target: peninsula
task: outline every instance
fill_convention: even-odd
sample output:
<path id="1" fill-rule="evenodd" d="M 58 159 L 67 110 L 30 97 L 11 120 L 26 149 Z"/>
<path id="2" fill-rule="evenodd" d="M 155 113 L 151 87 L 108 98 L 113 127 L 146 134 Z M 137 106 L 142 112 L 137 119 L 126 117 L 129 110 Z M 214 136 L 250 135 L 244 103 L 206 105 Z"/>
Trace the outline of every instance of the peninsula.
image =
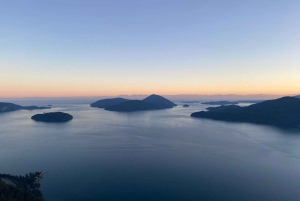
<path id="1" fill-rule="evenodd" d="M 16 104 L 3 102 L 0 102 L 0 113 L 6 112 L 10 112 L 20 110 L 36 110 L 47 109 L 51 109 L 51 107 L 46 107 L 30 106 L 21 106 Z"/>
<path id="2" fill-rule="evenodd" d="M 278 99 L 265 101 L 245 107 L 242 107 L 235 105 L 212 107 L 207 108 L 208 111 L 203 111 L 192 113 L 190 117 L 205 118 L 216 120 L 228 121 L 237 122 L 245 122 L 261 124 L 274 125 L 282 127 L 300 127 L 300 99 L 293 97 L 283 97 Z"/>

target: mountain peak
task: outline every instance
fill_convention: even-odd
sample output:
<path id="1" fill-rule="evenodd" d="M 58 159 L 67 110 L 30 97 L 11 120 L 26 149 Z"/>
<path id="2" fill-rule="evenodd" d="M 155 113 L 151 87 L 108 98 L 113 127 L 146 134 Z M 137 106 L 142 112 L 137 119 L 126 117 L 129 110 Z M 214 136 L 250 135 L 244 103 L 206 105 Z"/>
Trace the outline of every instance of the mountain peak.
<path id="1" fill-rule="evenodd" d="M 144 99 L 143 101 L 150 103 L 156 104 L 163 108 L 172 108 L 177 105 L 169 100 L 161 96 L 154 94 L 153 94 L 149 96 Z"/>

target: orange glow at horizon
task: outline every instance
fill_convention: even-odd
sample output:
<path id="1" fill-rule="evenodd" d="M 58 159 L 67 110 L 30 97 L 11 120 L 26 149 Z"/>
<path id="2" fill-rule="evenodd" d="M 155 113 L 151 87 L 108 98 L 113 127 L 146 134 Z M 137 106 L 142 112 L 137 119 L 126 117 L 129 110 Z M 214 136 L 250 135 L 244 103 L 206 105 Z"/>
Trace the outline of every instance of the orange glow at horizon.
<path id="1" fill-rule="evenodd" d="M 174 95 L 188 94 L 193 95 L 223 95 L 227 94 L 246 95 L 260 94 L 273 95 L 295 95 L 300 93 L 299 88 L 288 84 L 282 84 L 281 87 L 277 86 L 272 87 L 266 86 L 246 86 L 244 85 L 240 88 L 224 84 L 222 88 L 219 84 L 215 85 L 202 84 L 191 86 L 179 84 L 175 86 L 165 84 L 164 86 L 153 85 L 121 84 L 110 86 L 106 84 L 99 85 L 101 86 L 76 83 L 66 83 L 62 84 L 58 83 L 54 84 L 41 84 L 35 87 L 33 83 L 29 84 L 22 83 L 22 85 L 16 84 L 5 84 L 5 87 L 1 87 L 0 92 L 0 98 L 8 98 L 37 97 L 85 97 L 108 96 L 131 95 L 145 95 L 149 94 Z"/>
<path id="2" fill-rule="evenodd" d="M 109 71 L 104 73 L 99 69 L 96 71 L 92 71 L 80 69 L 70 72 L 64 69 L 53 68 L 49 71 L 37 69 L 28 70 L 28 64 L 10 64 L 0 75 L 0 98 L 19 97 L 83 97 L 106 96 L 113 96 L 139 94 L 147 95 L 147 94 L 176 95 L 182 94 L 203 95 L 228 94 L 246 95 L 257 94 L 282 95 L 289 95 L 300 94 L 300 82 L 299 77 L 300 73 L 300 69 L 297 62 L 289 64 L 290 70 L 283 69 L 283 64 L 277 67 L 271 66 L 267 68 L 246 69 L 227 71 L 228 70 L 218 71 L 212 68 L 219 68 L 217 64 L 212 65 L 211 69 L 204 74 L 200 67 L 196 66 L 192 66 L 188 68 L 180 68 L 171 72 L 165 69 L 161 69 L 159 73 L 155 70 L 149 70 L 145 73 L 143 69 L 133 72 L 126 72 L 129 70 L 120 67 L 116 70 Z M 229 64 L 223 64 L 225 69 Z M 242 63 L 239 65 L 246 65 Z M 189 69 L 188 73 L 186 69 Z"/>

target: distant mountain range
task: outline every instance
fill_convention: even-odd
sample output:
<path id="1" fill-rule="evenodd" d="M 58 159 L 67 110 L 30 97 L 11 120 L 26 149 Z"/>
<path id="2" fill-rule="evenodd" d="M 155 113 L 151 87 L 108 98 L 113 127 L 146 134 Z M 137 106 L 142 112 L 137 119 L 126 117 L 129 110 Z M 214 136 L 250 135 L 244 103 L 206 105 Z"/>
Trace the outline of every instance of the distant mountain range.
<path id="1" fill-rule="evenodd" d="M 239 103 L 240 102 L 226 101 L 212 101 L 208 102 L 204 102 L 200 104 L 215 105 L 234 105 Z"/>
<path id="2" fill-rule="evenodd" d="M 179 94 L 177 95 L 164 95 L 162 96 L 166 98 L 173 101 L 192 102 L 202 101 L 200 102 L 208 101 L 218 101 L 222 100 L 233 101 L 256 100 L 269 100 L 279 98 L 284 96 L 285 95 L 280 95 L 260 94 L 240 95 L 236 94 L 217 94 L 211 95 L 191 94 Z M 121 95 L 119 96 L 128 99 L 136 99 L 140 100 L 144 99 L 147 95 L 141 95 Z M 104 99 L 107 97 L 99 97 L 99 99 Z M 288 95 L 291 96 L 293 95 Z"/>
<path id="3" fill-rule="evenodd" d="M 17 105 L 12 103 L 0 102 L 0 113 L 7 112 L 15 111 L 20 110 L 32 110 L 45 109 L 49 109 L 52 107 L 45 107 L 29 106 L 23 106 Z"/>
<path id="4" fill-rule="evenodd" d="M 91 107 L 104 108 L 109 111 L 130 112 L 136 111 L 155 110 L 171 108 L 177 106 L 176 104 L 167 99 L 163 97 L 158 95 L 153 94 L 149 96 L 142 100 L 132 100 L 121 98 L 103 99 L 90 104 Z"/>
<path id="5" fill-rule="evenodd" d="M 293 97 L 284 97 L 278 99 L 265 101 L 245 107 L 242 107 L 235 105 L 212 107 L 207 108 L 208 111 L 203 111 L 192 113 L 190 117 L 206 118 L 210 119 L 227 121 L 240 122 L 245 122 L 263 124 L 275 125 L 285 127 L 300 127 L 300 99 Z"/>
<path id="6" fill-rule="evenodd" d="M 200 104 L 215 105 L 235 105 L 241 103 L 255 103 L 264 102 L 261 100 L 242 100 L 238 101 L 216 101 L 204 102 Z"/>

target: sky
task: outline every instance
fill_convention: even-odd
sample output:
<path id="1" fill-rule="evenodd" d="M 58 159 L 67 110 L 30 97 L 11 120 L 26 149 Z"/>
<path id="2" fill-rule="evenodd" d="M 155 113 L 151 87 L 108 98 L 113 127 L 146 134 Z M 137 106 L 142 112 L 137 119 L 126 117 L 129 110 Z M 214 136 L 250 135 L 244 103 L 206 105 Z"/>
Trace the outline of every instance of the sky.
<path id="1" fill-rule="evenodd" d="M 187 94 L 202 94 L 206 95 L 219 94 L 274 94 L 281 95 L 300 94 L 300 0 L 253 0 L 249 1 L 231 0 L 112 0 L 30 0 L 24 1 L 16 0 L 0 1 L 0 98 L 15 97 L 61 97 L 84 96 L 112 96 L 122 94 L 162 94 L 166 95 Z"/>

